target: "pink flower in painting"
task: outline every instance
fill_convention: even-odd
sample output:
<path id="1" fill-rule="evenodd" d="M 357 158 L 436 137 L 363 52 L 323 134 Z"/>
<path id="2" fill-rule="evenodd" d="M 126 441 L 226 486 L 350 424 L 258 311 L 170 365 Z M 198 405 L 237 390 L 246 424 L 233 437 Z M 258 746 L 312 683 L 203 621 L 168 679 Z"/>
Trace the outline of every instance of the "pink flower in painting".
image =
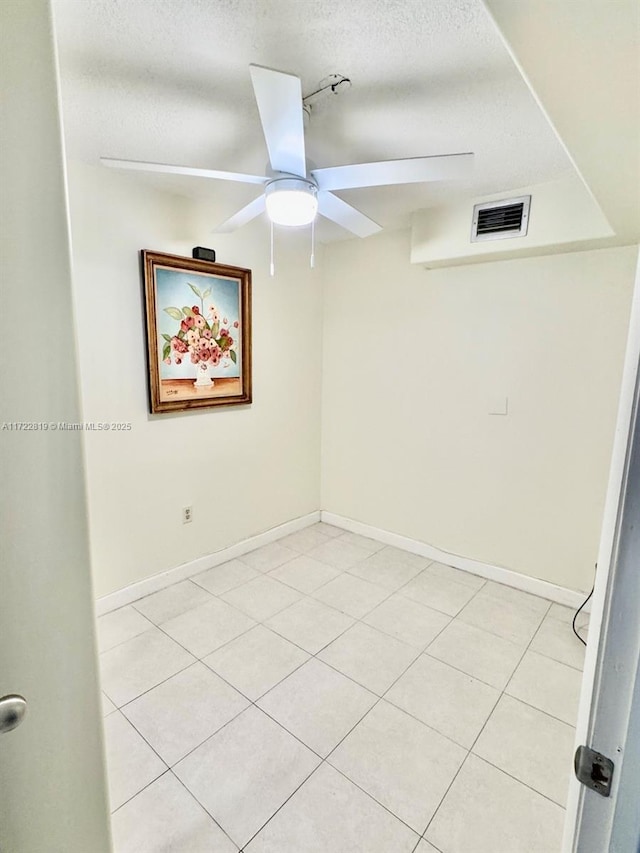
<path id="1" fill-rule="evenodd" d="M 185 342 L 176 336 L 171 339 L 171 347 L 175 352 L 182 353 L 187 353 L 187 346 Z"/>
<path id="2" fill-rule="evenodd" d="M 233 329 L 240 329 L 240 321 L 230 321 L 226 316 L 221 323 L 221 315 L 215 305 L 210 303 L 205 307 L 192 306 L 181 309 L 177 308 L 165 309 L 179 324 L 179 331 L 174 336 L 165 335 L 164 354 L 164 363 L 170 365 L 173 361 L 180 366 L 188 355 L 191 363 L 206 373 L 208 365 L 228 367 L 235 356 L 234 338 L 229 334 L 230 322 L 233 322 Z"/>

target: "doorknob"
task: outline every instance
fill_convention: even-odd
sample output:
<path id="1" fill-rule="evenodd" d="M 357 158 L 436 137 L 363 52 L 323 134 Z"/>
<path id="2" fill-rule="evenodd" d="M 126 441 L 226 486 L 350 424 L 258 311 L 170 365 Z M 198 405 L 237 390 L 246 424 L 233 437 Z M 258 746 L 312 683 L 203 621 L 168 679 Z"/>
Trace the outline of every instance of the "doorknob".
<path id="1" fill-rule="evenodd" d="M 23 720 L 26 713 L 27 702 L 22 696 L 15 694 L 10 694 L 0 698 L 0 734 L 8 732 L 16 728 Z"/>

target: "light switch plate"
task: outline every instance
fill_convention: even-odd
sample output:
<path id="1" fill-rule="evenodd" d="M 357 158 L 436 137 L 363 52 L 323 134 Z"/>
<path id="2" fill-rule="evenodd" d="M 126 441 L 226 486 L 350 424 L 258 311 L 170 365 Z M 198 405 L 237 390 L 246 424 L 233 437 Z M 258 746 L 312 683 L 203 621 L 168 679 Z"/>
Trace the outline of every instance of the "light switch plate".
<path id="1" fill-rule="evenodd" d="M 489 404 L 488 413 L 491 415 L 508 415 L 508 397 L 506 396 L 497 395 L 489 398 Z"/>

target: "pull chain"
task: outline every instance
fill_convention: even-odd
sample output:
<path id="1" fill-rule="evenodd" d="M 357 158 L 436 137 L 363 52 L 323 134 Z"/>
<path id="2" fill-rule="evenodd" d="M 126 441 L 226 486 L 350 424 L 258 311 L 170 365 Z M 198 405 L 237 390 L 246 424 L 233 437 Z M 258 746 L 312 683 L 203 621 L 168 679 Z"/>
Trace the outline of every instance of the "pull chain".
<path id="1" fill-rule="evenodd" d="M 313 269 L 315 265 L 315 218 L 311 224 L 311 246 L 310 267 Z"/>
<path id="2" fill-rule="evenodd" d="M 274 256 L 274 228 L 273 221 L 271 221 L 270 228 L 270 275 L 273 277 L 275 273 Z"/>

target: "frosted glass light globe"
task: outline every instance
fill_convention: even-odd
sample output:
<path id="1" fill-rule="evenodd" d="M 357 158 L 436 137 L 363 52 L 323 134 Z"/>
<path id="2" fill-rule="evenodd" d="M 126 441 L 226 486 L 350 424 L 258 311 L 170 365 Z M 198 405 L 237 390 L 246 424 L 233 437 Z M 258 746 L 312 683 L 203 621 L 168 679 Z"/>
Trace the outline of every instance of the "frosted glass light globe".
<path id="1" fill-rule="evenodd" d="M 267 186 L 265 193 L 267 214 L 274 224 L 286 226 L 301 226 L 310 224 L 316 217 L 318 209 L 317 188 L 305 179 L 277 179 Z"/>

